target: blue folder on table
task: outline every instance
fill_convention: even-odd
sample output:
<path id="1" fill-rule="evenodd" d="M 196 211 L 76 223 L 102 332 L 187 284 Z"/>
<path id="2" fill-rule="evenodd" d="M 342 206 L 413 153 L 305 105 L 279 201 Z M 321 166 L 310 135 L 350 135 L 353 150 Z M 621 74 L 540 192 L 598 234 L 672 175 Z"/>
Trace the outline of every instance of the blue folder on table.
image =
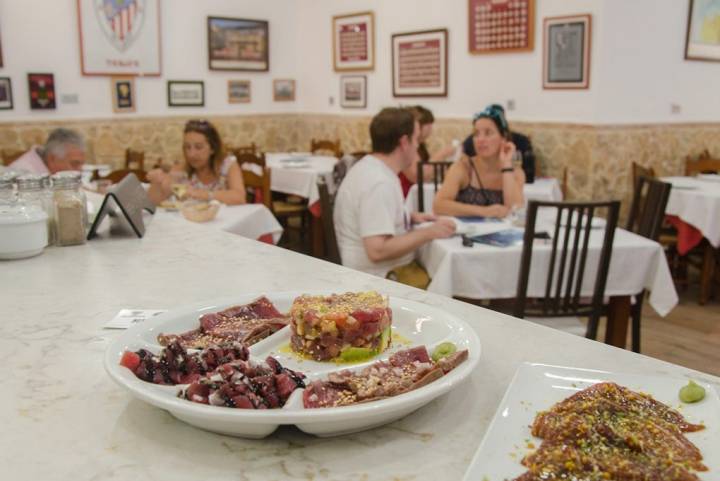
<path id="1" fill-rule="evenodd" d="M 469 237 L 469 239 L 476 243 L 484 244 L 499 247 L 506 247 L 518 245 L 522 245 L 525 231 L 517 229 L 506 229 L 497 232 Z"/>

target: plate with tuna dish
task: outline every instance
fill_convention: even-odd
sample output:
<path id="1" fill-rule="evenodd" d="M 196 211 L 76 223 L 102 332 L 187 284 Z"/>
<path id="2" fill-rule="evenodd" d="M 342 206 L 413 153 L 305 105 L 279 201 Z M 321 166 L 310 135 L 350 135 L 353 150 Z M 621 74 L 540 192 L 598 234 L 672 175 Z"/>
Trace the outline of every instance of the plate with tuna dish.
<path id="1" fill-rule="evenodd" d="M 720 479 L 720 398 L 712 385 L 695 380 L 616 373 L 603 371 L 525 363 L 520 366 L 503 399 L 465 476 L 464 480 L 501 481 L 579 480 L 591 481 L 614 480 L 701 481 Z"/>
<path id="2" fill-rule="evenodd" d="M 293 424 L 305 432 L 321 436 L 333 436 L 372 428 L 401 418 L 451 390 L 471 373 L 479 361 L 481 347 L 477 336 L 466 322 L 436 307 L 371 291 L 333 294 L 272 293 L 221 299 L 172 310 L 154 319 L 151 325 L 137 325 L 113 341 L 105 353 L 105 367 L 112 379 L 136 397 L 155 406 L 192 425 L 215 432 L 243 437 L 260 438 L 271 434 L 279 425 Z"/>

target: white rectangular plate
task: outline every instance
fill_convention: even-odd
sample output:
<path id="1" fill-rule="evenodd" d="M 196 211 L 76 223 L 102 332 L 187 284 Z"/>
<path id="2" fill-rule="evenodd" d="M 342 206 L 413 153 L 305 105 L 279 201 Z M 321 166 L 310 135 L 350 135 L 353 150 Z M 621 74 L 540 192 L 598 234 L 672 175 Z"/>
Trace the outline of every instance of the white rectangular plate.
<path id="1" fill-rule="evenodd" d="M 643 392 L 679 411 L 690 423 L 703 423 L 707 429 L 694 433 L 687 433 L 686 437 L 700 449 L 710 471 L 696 473 L 702 481 L 720 480 L 720 400 L 716 391 L 711 385 L 695 380 L 707 390 L 705 400 L 695 404 L 682 404 L 678 398 L 678 390 L 687 383 L 689 379 L 634 375 L 594 370 L 524 363 L 518 369 L 464 478 L 465 481 L 497 481 L 512 480 L 527 471 L 521 464 L 522 458 L 540 445 L 542 440 L 531 435 L 530 427 L 539 411 L 550 409 L 552 405 L 597 382 L 611 381 L 636 391 Z"/>

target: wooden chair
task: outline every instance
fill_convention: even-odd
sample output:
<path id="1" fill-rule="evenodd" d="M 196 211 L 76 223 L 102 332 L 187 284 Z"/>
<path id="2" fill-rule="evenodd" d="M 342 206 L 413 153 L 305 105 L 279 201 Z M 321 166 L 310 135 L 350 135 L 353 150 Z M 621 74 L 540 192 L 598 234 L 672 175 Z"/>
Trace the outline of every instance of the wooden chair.
<path id="1" fill-rule="evenodd" d="M 672 185 L 641 174 L 637 179 L 626 229 L 639 235 L 654 241 L 658 241 L 662 228 L 665 212 Z M 644 290 L 637 295 L 635 304 L 631 307 L 632 329 L 632 351 L 639 353 L 641 345 L 641 322 L 642 308 L 646 292 Z"/>
<path id="2" fill-rule="evenodd" d="M 321 220 L 323 229 L 326 259 L 337 264 L 341 264 L 341 259 L 334 226 L 334 196 L 330 195 L 327 184 L 324 178 L 320 176 L 317 182 L 319 192 L 321 209 Z"/>
<path id="3" fill-rule="evenodd" d="M 645 167 L 638 163 L 633 161 L 632 164 L 632 183 L 634 190 L 638 184 L 639 177 L 644 177 L 654 179 L 656 176 L 655 170 L 651 167 Z"/>
<path id="4" fill-rule="evenodd" d="M 685 168 L 685 176 L 693 176 L 699 174 L 715 174 L 720 173 L 720 159 L 716 159 L 710 158 L 710 153 L 706 150 L 697 160 L 693 159 L 689 156 L 686 157 Z"/>
<path id="5" fill-rule="evenodd" d="M 253 142 L 252 144 L 236 147 L 228 147 L 227 150 L 237 157 L 243 154 L 253 154 L 253 155 L 257 153 L 257 145 Z"/>
<path id="6" fill-rule="evenodd" d="M 272 211 L 273 207 L 270 185 L 271 178 L 269 168 L 262 166 L 264 167 L 260 167 L 260 173 L 247 169 L 241 169 L 244 185 L 245 185 L 248 197 L 248 202 L 255 203 L 262 203 Z"/>
<path id="7" fill-rule="evenodd" d="M 438 187 L 442 184 L 446 172 L 454 162 L 448 161 L 440 161 L 436 162 L 418 162 L 417 167 L 418 202 L 418 212 L 424 212 L 424 191 L 423 187 L 424 183 L 424 173 L 425 167 L 431 167 L 433 171 L 433 178 L 434 192 L 437 193 Z"/>
<path id="8" fill-rule="evenodd" d="M 121 169 L 110 172 L 106 177 L 98 177 L 98 179 L 109 180 L 114 184 L 118 183 L 126 176 L 131 173 L 135 174 L 139 181 L 143 183 L 147 183 L 147 174 L 144 170 L 138 169 Z"/>
<path id="9" fill-rule="evenodd" d="M 596 339 L 600 317 L 606 312 L 603 302 L 612 251 L 612 246 L 620 208 L 620 201 L 592 202 L 546 202 L 533 200 L 529 202 L 528 207 L 517 291 L 513 312 L 514 316 L 521 318 L 526 316 L 549 317 L 589 316 L 586 332 L 586 338 Z M 545 207 L 554 208 L 557 212 L 557 218 L 552 236 L 552 244 L 544 297 L 529 303 L 527 293 L 533 253 L 533 243 L 540 233 L 536 232 L 537 210 Z M 583 278 L 585 273 L 592 219 L 598 209 L 608 209 L 603 243 L 599 259 L 591 303 L 583 302 L 581 297 Z"/>
<path id="10" fill-rule="evenodd" d="M 125 152 L 125 169 L 144 170 L 144 163 L 145 155 L 144 151 L 140 151 L 127 148 Z"/>
<path id="11" fill-rule="evenodd" d="M 560 188 L 563 196 L 563 200 L 568 200 L 569 191 L 568 176 L 568 167 L 564 167 L 563 170 L 562 179 Z"/>
<path id="12" fill-rule="evenodd" d="M 343 154 L 341 147 L 341 143 L 339 139 L 335 141 L 325 140 L 316 140 L 311 138 L 311 144 L 310 151 L 314 154 L 320 152 L 330 152 L 334 157 L 341 158 Z"/>
<path id="13" fill-rule="evenodd" d="M 16 160 L 25 153 L 25 151 L 19 150 L 3 149 L 2 152 L 3 165 L 7 166 Z"/>

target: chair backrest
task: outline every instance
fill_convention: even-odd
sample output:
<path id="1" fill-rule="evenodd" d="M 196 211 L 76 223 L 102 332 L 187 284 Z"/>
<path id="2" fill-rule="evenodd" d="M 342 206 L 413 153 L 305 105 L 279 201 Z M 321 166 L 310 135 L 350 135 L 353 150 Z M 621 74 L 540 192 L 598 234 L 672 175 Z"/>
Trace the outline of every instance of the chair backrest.
<path id="1" fill-rule="evenodd" d="M 720 159 L 711 159 L 707 150 L 696 160 L 692 159 L 689 155 L 686 159 L 685 168 L 685 176 L 693 176 L 697 174 L 715 174 L 720 173 Z"/>
<path id="2" fill-rule="evenodd" d="M 341 259 L 335 231 L 333 218 L 334 214 L 334 196 L 330 195 L 327 184 L 322 176 L 318 176 L 317 184 L 319 192 L 321 211 L 321 219 L 327 256 L 327 260 L 337 264 L 341 264 Z"/>
<path id="3" fill-rule="evenodd" d="M 443 181 L 446 172 L 454 162 L 449 161 L 427 162 L 420 161 L 417 165 L 418 204 L 418 212 L 424 212 L 424 191 L 423 187 L 425 180 L 424 172 L 428 166 L 433 169 L 432 179 L 435 193 Z"/>
<path id="4" fill-rule="evenodd" d="M 597 320 L 602 309 L 605 290 L 612 250 L 612 246 L 620 208 L 620 201 L 590 202 L 556 202 L 530 201 L 528 205 L 522 254 L 517 291 L 513 314 L 521 319 L 526 315 L 543 317 L 552 316 L 580 316 L 589 315 Z M 555 208 L 557 214 L 551 240 L 552 244 L 543 298 L 539 300 L 539 305 L 528 308 L 528 297 L 527 293 L 533 253 L 533 243 L 540 233 L 536 231 L 538 208 Z M 598 209 L 607 209 L 604 237 L 597 268 L 591 305 L 579 302 L 585 273 L 592 225 L 592 221 Z M 587 337 L 595 338 L 597 331 L 597 321 L 593 327 L 589 322 Z"/>
<path id="5" fill-rule="evenodd" d="M 633 190 L 637 185 L 638 180 L 641 176 L 648 178 L 656 178 L 656 173 L 652 167 L 645 167 L 633 161 L 632 164 L 632 176 Z"/>
<path id="6" fill-rule="evenodd" d="M 271 177 L 270 169 L 265 166 L 251 169 L 241 167 L 244 184 L 246 188 L 248 196 L 248 201 L 252 203 L 262 203 L 272 211 L 273 209 L 271 191 Z"/>
<path id="7" fill-rule="evenodd" d="M 563 168 L 563 172 L 561 186 L 560 186 L 563 197 L 563 201 L 568 199 L 569 191 L 569 182 L 568 184 L 569 178 L 569 171 L 567 166 Z"/>
<path id="8" fill-rule="evenodd" d="M 2 151 L 3 165 L 8 166 L 18 158 L 24 154 L 24 151 L 20 150 L 15 150 L 3 149 Z"/>
<path id="9" fill-rule="evenodd" d="M 258 166 L 262 168 L 266 167 L 266 161 L 265 154 L 263 153 L 238 152 L 234 153 L 236 160 L 241 169 L 244 164 L 253 164 Z"/>
<path id="10" fill-rule="evenodd" d="M 665 215 L 666 206 L 668 201 L 672 185 L 646 176 L 639 176 L 635 185 L 630 212 L 626 228 L 630 231 L 652 240 L 658 239 Z"/>
<path id="11" fill-rule="evenodd" d="M 227 150 L 237 157 L 242 154 L 253 154 L 253 155 L 257 153 L 257 146 L 253 141 L 251 144 L 242 146 L 234 147 L 228 147 Z"/>
<path id="12" fill-rule="evenodd" d="M 131 173 L 135 174 L 139 181 L 143 183 L 147 183 L 147 174 L 144 170 L 138 169 L 121 169 L 110 172 L 106 177 L 97 177 L 100 179 L 106 180 L 110 180 L 114 184 L 118 183 Z"/>
<path id="13" fill-rule="evenodd" d="M 311 145 L 310 149 L 311 153 L 316 153 L 322 151 L 329 152 L 333 154 L 336 158 L 341 158 L 343 154 L 341 147 L 341 143 L 339 139 L 335 141 L 327 140 L 317 140 L 313 138 L 311 141 Z"/>
<path id="14" fill-rule="evenodd" d="M 125 169 L 144 170 L 144 161 L 145 155 L 144 151 L 140 151 L 127 148 L 125 152 Z"/>

